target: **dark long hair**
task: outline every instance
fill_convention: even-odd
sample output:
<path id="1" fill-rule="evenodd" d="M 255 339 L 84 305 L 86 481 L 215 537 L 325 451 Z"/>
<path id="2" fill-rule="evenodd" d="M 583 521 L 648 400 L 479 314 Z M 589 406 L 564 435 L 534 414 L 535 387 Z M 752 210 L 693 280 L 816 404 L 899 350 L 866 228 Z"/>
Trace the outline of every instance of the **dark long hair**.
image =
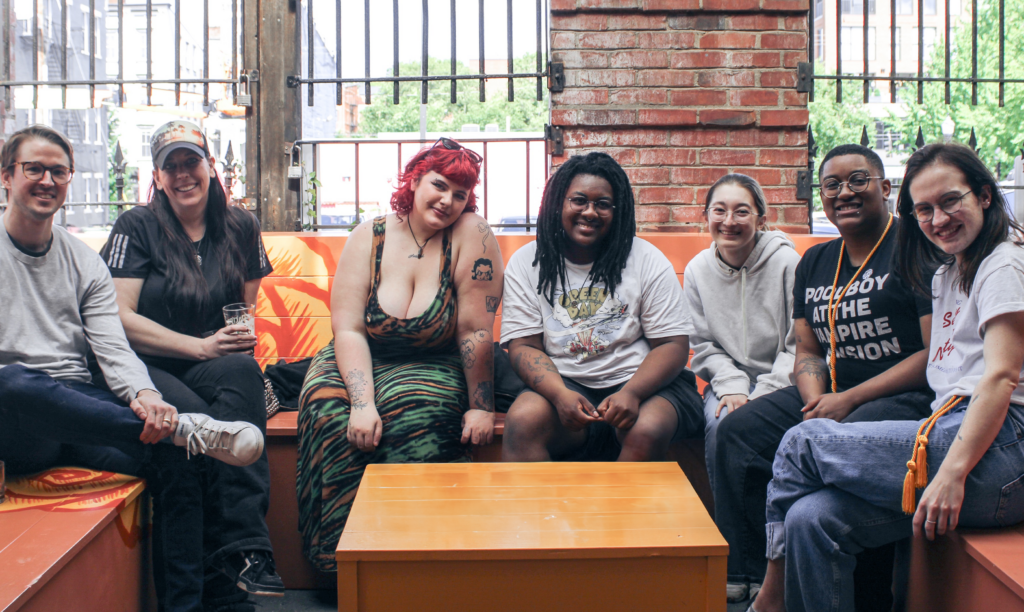
<path id="1" fill-rule="evenodd" d="M 980 233 L 963 253 L 963 263 L 960 267 L 959 289 L 966 295 L 970 294 L 978 270 L 982 262 L 1001 243 L 1011 238 L 1011 230 L 1015 242 L 1020 243 L 1024 230 L 1006 211 L 1006 202 L 994 177 L 973 150 L 960 144 L 936 143 L 923 147 L 915 152 L 907 162 L 905 175 L 898 197 L 898 210 L 900 214 L 897 273 L 919 293 L 932 297 L 930 272 L 945 264 L 954 264 L 955 257 L 947 254 L 925 237 L 913 214 L 914 202 L 909 190 L 912 182 L 921 171 L 935 163 L 943 163 L 959 169 L 965 176 L 972 193 L 979 197 L 987 186 L 991 194 L 991 203 L 983 212 L 983 225 Z"/>
<path id="2" fill-rule="evenodd" d="M 210 304 L 210 289 L 195 256 L 193 243 L 174 212 L 165 193 L 154 185 L 151 187 L 148 207 L 155 215 L 163 235 L 162 246 L 167 267 L 167 279 L 164 289 L 164 297 L 173 318 L 181 322 L 186 330 L 193 333 L 201 333 L 206 311 Z M 206 230 L 203 240 L 209 240 L 212 255 L 219 263 L 222 283 L 229 302 L 242 302 L 244 291 L 246 254 L 256 245 L 246 243 L 246 229 L 256 223 L 249 212 L 228 205 L 227 197 L 216 172 L 211 175 L 206 208 Z M 258 241 L 258 232 L 253 233 Z"/>
<path id="3" fill-rule="evenodd" d="M 591 284 L 603 282 L 611 294 L 622 279 L 622 273 L 631 250 L 636 229 L 633 192 L 628 177 L 618 163 L 609 155 L 599 152 L 592 152 L 585 155 L 572 157 L 559 168 L 546 185 L 539 214 L 536 244 L 537 248 L 533 266 L 540 266 L 537 290 L 550 304 L 554 304 L 555 282 L 559 283 L 563 292 L 567 292 L 564 254 L 567 238 L 562 226 L 562 210 L 570 183 L 577 175 L 591 175 L 605 179 L 611 186 L 615 205 L 610 232 L 606 237 L 600 253 L 592 266 L 589 279 Z"/>

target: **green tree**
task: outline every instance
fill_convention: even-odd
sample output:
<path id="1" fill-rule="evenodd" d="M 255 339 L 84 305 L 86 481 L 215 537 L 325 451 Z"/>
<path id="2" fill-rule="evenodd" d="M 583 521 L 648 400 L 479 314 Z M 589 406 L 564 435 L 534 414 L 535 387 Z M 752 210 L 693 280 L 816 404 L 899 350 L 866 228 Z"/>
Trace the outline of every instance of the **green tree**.
<path id="1" fill-rule="evenodd" d="M 548 118 L 547 85 L 542 86 L 544 98 L 541 102 L 536 99 L 536 79 L 515 79 L 514 84 L 514 101 L 509 102 L 504 88 L 501 96 L 493 96 L 485 102 L 479 101 L 479 80 L 456 80 L 457 102 L 451 104 L 451 81 L 433 81 L 428 83 L 427 131 L 460 132 L 462 124 L 477 124 L 481 126 L 494 122 L 504 129 L 506 118 L 510 116 L 512 131 L 541 131 Z M 394 104 L 392 84 L 379 84 L 369 106 L 361 110 L 359 130 L 362 134 L 371 135 L 383 132 L 418 132 L 420 127 L 421 84 L 417 82 L 401 82 L 399 86 L 399 105 Z M 428 58 L 428 75 L 449 75 L 451 71 L 450 59 Z M 518 73 L 536 71 L 536 54 L 529 54 L 514 60 L 514 70 Z M 400 63 L 400 75 L 409 76 L 421 74 L 420 62 Z M 456 74 L 476 74 L 475 70 L 459 61 L 456 66 Z"/>
<path id="2" fill-rule="evenodd" d="M 971 105 L 972 88 L 970 83 L 951 83 L 951 104 L 945 105 L 945 86 L 941 83 L 924 83 L 923 104 L 917 104 L 917 83 L 911 83 L 901 88 L 898 94 L 906 112 L 903 118 L 893 117 L 893 123 L 900 126 L 904 144 L 914 147 L 919 127 L 927 143 L 942 139 L 941 125 L 948 116 L 955 122 L 954 140 L 967 144 L 973 127 L 976 135 L 980 158 L 994 171 L 1000 162 L 1004 177 L 1012 168 L 1012 158 L 1019 154 L 1024 138 L 1024 86 L 1017 84 L 1005 84 L 1004 107 L 999 106 L 998 83 L 978 84 L 978 106 Z M 999 74 L 999 2 L 985 2 L 978 5 L 978 77 L 997 78 Z M 1005 78 L 1024 79 L 1024 2 L 1005 2 Z M 951 77 L 970 78 L 972 71 L 972 27 L 970 21 L 959 21 L 951 38 Z M 932 53 L 926 64 L 927 75 L 944 76 L 944 41 L 938 38 Z M 964 5 L 965 12 L 969 11 L 969 5 Z"/>
<path id="3" fill-rule="evenodd" d="M 859 143 L 863 128 L 873 123 L 858 95 L 861 90 L 851 88 L 852 82 L 844 82 L 844 97 L 842 103 L 836 103 L 836 80 L 815 80 L 814 100 L 808 103 L 810 125 L 817 149 L 813 178 L 815 184 L 821 183 L 818 176 L 818 164 L 825 154 L 833 148 L 842 144 Z M 820 63 L 815 66 L 815 74 L 836 74 L 832 71 L 826 71 Z M 820 193 L 814 192 L 814 210 L 821 210 Z"/>

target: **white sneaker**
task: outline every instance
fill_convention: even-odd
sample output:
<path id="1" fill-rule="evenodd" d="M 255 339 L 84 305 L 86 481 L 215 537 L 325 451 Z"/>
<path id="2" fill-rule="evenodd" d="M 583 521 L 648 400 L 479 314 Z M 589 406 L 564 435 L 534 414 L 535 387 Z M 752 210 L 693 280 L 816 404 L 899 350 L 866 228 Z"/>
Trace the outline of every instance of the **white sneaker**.
<path id="1" fill-rule="evenodd" d="M 762 583 L 751 583 L 749 587 L 749 596 L 751 600 L 754 600 L 757 596 L 762 587 Z"/>
<path id="2" fill-rule="evenodd" d="M 242 421 L 231 422 L 219 421 L 203 414 L 179 414 L 179 424 L 173 436 L 173 444 L 186 447 L 189 456 L 203 454 L 232 466 L 247 466 L 257 461 L 263 452 L 264 440 L 262 433 L 255 425 Z"/>
<path id="3" fill-rule="evenodd" d="M 727 601 L 729 603 L 736 603 L 744 601 L 749 597 L 749 585 L 745 583 L 727 583 L 726 587 Z"/>

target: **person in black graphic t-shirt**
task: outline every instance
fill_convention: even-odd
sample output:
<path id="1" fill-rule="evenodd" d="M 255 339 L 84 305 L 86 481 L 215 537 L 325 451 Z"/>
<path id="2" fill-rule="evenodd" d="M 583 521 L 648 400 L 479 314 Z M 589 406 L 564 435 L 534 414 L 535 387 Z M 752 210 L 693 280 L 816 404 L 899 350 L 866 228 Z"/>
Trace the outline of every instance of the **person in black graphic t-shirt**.
<path id="1" fill-rule="evenodd" d="M 838 421 L 916 420 L 927 416 L 933 396 L 924 378 L 931 321 L 931 301 L 918 297 L 893 273 L 898 221 L 887 212 L 886 201 L 891 188 L 880 159 L 872 150 L 856 145 L 843 145 L 828 152 L 820 168 L 825 215 L 838 227 L 842 238 L 809 248 L 795 270 L 793 319 L 796 339 L 795 385 L 753 400 L 724 418 L 717 433 L 715 499 L 715 521 L 731 547 L 728 563 L 728 598 L 734 602 L 755 595 L 766 572 L 765 506 L 775 452 L 786 431 L 807 418 L 828 418 Z M 893 547 L 873 553 L 877 558 L 858 566 L 878 569 L 889 581 L 861 580 L 871 588 L 863 594 L 874 599 L 888 597 Z M 764 593 L 756 606 L 759 612 L 772 609 L 772 593 Z M 834 367 L 830 358 L 833 324 L 835 344 Z"/>

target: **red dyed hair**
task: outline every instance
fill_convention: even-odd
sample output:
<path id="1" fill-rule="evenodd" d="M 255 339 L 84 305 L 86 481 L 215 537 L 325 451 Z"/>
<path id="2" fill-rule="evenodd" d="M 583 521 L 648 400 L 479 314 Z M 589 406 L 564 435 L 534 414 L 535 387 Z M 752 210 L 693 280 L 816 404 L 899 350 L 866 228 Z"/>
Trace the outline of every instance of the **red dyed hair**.
<path id="1" fill-rule="evenodd" d="M 408 163 L 398 179 L 398 186 L 391 198 L 391 207 L 397 214 L 408 216 L 413 206 L 414 196 L 414 184 L 427 173 L 433 171 L 456 183 L 469 188 L 466 207 L 463 212 L 477 212 L 474 188 L 479 183 L 480 164 L 474 160 L 467 149 L 452 150 L 441 146 L 422 149 Z"/>

